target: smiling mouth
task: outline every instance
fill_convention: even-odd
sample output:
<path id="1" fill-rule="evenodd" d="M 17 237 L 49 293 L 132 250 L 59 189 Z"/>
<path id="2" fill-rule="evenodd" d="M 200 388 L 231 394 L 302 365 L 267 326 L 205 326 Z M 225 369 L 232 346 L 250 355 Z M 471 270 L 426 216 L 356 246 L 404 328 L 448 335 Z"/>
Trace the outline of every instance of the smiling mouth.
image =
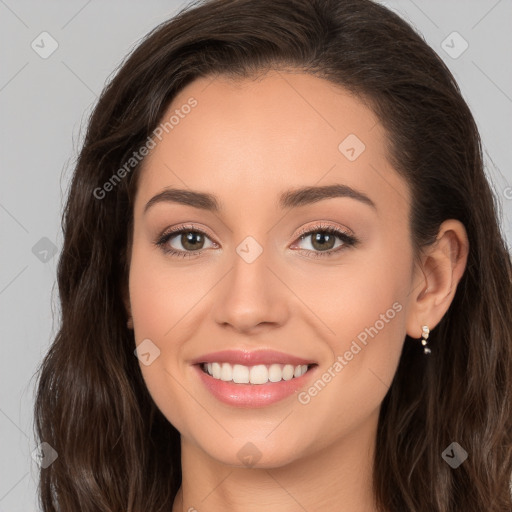
<path id="1" fill-rule="evenodd" d="M 270 383 L 275 383 L 299 378 L 306 374 L 312 368 L 318 366 L 317 364 L 302 365 L 282 364 L 276 364 L 247 366 L 238 364 L 232 364 L 224 362 L 218 362 L 208 363 L 204 362 L 198 364 L 202 371 L 214 379 L 241 384 L 251 384 L 258 385 Z"/>

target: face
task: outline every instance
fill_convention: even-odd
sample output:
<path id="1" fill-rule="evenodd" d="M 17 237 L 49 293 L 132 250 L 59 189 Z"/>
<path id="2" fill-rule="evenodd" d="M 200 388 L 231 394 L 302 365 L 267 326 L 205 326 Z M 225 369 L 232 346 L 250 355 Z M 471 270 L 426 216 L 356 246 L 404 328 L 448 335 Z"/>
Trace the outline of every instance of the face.
<path id="1" fill-rule="evenodd" d="M 281 466 L 346 440 L 375 419 L 396 370 L 405 336 L 409 299 L 414 288 L 413 256 L 409 226 L 410 195 L 406 182 L 387 164 L 385 132 L 372 111 L 345 91 L 324 80 L 300 73 L 270 72 L 259 79 L 234 82 L 224 78 L 201 78 L 190 84 L 175 98 L 164 117 L 168 128 L 160 131 L 141 171 L 134 208 L 134 227 L 129 280 L 129 298 L 136 343 L 144 354 L 139 365 L 150 393 L 162 413 L 199 452 L 217 461 L 241 466 L 240 448 L 250 441 L 259 458 L 257 467 Z M 252 366 L 280 381 L 261 384 L 242 383 L 247 376 L 255 381 L 261 373 Z M 304 375 L 290 378 L 291 372 L 304 361 L 311 367 Z M 196 362 L 218 362 L 210 366 L 214 376 L 206 375 Z M 235 351 L 234 367 L 227 355 L 207 356 L 213 352 Z M 235 359 L 258 352 L 264 359 Z M 208 194 L 208 198 L 173 191 L 179 190 Z M 233 368 L 241 383 L 229 382 Z M 264 351 L 278 351 L 280 358 Z"/>

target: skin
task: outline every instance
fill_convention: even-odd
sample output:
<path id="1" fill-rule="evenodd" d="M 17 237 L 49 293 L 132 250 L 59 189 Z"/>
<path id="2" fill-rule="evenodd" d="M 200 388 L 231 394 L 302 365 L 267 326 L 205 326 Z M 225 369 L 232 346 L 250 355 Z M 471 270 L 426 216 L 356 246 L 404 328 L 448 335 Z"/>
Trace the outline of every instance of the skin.
<path id="1" fill-rule="evenodd" d="M 406 333 L 420 342 L 422 324 L 434 329 L 448 309 L 466 265 L 468 242 L 463 224 L 449 219 L 440 226 L 438 241 L 422 254 L 420 265 L 414 262 L 408 221 L 411 201 L 408 185 L 386 161 L 386 133 L 371 110 L 347 92 L 322 79 L 290 70 L 272 71 L 256 79 L 200 78 L 188 85 L 170 104 L 166 119 L 193 95 L 199 104 L 156 144 L 144 162 L 134 206 L 134 229 L 126 310 L 133 320 L 136 345 L 148 338 L 160 349 L 160 355 L 148 366 L 141 364 L 143 376 L 156 405 L 181 434 L 183 482 L 172 511 L 277 511 L 318 510 L 373 511 L 371 475 L 379 410 L 397 368 Z M 238 408 L 219 402 L 202 384 L 190 362 L 204 353 L 226 349 L 273 349 L 318 361 L 318 376 L 333 366 L 336 356 L 345 354 L 359 334 L 377 322 L 397 302 L 401 308 L 307 405 L 298 402 L 296 394 L 264 408 Z M 338 197 L 283 211 L 277 206 L 280 193 L 291 188 L 342 183 L 365 193 L 375 204 L 376 210 L 354 198 Z M 208 234 L 194 246 L 204 252 L 189 259 L 171 256 L 153 243 L 166 228 L 192 222 Z M 311 253 L 322 253 L 310 235 L 300 242 L 298 230 L 321 222 L 353 233 L 361 242 L 329 257 L 312 258 Z M 168 186 L 216 194 L 222 207 L 216 214 L 178 203 L 157 203 L 144 213 L 145 203 Z M 367 146 L 355 161 L 349 161 L 337 146 L 350 134 L 354 134 Z M 249 265 L 235 250 L 250 235 L 264 248 L 260 256 Z M 244 466 L 236 454 L 249 441 L 255 445 L 262 456 L 253 467 Z M 177 250 L 186 251 L 179 234 L 166 243 Z M 336 248 L 344 243 L 336 238 Z"/>

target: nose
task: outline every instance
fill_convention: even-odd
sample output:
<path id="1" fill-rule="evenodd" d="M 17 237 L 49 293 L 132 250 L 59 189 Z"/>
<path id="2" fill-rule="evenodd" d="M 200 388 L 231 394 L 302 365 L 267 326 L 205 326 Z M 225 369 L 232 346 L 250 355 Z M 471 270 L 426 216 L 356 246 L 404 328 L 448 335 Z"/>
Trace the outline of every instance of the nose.
<path id="1" fill-rule="evenodd" d="M 232 267 L 219 285 L 213 309 L 213 316 L 218 325 L 248 334 L 263 329 L 271 327 L 275 328 L 284 325 L 289 315 L 290 301 L 289 290 L 277 276 L 279 272 L 274 267 L 267 256 L 265 249 L 253 262 L 235 253 Z"/>

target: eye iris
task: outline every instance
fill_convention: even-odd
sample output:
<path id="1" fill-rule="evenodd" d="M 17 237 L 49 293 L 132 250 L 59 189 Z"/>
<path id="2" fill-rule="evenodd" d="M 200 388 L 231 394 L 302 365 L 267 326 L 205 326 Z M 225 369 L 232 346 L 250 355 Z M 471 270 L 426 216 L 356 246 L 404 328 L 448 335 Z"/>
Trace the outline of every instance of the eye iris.
<path id="1" fill-rule="evenodd" d="M 318 232 L 313 236 L 313 240 L 312 244 L 315 249 L 326 250 L 334 248 L 335 236 L 329 233 L 323 232 Z M 316 244 L 320 244 L 317 248 Z"/>
<path id="2" fill-rule="evenodd" d="M 195 250 L 200 249 L 204 243 L 204 237 L 201 233 L 197 232 L 188 232 L 182 234 L 181 239 L 182 246 L 187 249 L 191 250 Z M 201 247 L 193 244 L 198 242 L 201 243 L 202 241 Z"/>

